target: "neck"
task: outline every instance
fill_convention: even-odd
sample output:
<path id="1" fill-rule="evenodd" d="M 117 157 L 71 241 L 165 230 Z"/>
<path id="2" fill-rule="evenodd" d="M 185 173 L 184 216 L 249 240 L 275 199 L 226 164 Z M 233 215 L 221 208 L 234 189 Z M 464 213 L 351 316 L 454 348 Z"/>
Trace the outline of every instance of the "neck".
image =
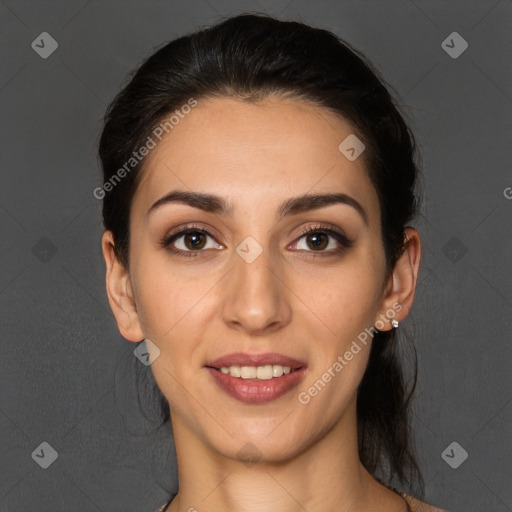
<path id="1" fill-rule="evenodd" d="M 174 512 L 260 512 L 277 509 L 283 512 L 299 512 L 317 510 L 342 512 L 370 510 L 370 493 L 380 487 L 360 463 L 358 452 L 355 403 L 338 422 L 308 447 L 290 459 L 279 461 L 260 460 L 252 464 L 226 457 L 215 450 L 182 422 L 179 417 L 171 417 L 178 464 L 179 492 L 167 510 Z"/>

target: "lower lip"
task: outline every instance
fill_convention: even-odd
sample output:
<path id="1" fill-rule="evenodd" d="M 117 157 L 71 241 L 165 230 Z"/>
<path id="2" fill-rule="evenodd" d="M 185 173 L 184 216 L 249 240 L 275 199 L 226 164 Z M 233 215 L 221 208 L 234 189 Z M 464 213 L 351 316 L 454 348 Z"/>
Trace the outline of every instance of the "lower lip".
<path id="1" fill-rule="evenodd" d="M 267 380 L 249 379 L 238 378 L 221 372 L 213 368 L 207 368 L 219 387 L 231 396 L 243 402 L 250 403 L 266 403 L 277 399 L 290 391 L 297 386 L 304 376 L 306 371 L 305 367 L 302 368 L 285 375 Z"/>

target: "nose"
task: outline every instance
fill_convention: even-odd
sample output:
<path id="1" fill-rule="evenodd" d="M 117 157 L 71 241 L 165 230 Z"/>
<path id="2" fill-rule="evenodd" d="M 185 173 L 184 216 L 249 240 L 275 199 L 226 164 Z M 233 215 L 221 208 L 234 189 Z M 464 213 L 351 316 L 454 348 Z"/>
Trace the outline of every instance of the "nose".
<path id="1" fill-rule="evenodd" d="M 223 320 L 230 328 L 253 335 L 266 335 L 281 329 L 290 322 L 292 313 L 289 300 L 289 291 L 287 287 L 282 265 L 274 257 L 273 261 L 269 250 L 265 249 L 252 261 L 250 257 L 246 258 L 243 252 L 233 255 L 234 267 L 229 274 L 229 281 L 226 285 L 224 295 Z"/>

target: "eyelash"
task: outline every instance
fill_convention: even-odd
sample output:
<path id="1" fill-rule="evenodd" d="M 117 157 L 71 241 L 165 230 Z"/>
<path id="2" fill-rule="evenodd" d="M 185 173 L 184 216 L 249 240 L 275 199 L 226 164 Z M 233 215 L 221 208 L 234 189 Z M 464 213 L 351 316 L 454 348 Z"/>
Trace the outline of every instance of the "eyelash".
<path id="1" fill-rule="evenodd" d="M 189 226 L 165 238 L 161 241 L 161 245 L 172 253 L 180 256 L 197 258 L 200 252 L 204 252 L 203 250 L 193 251 L 184 251 L 180 249 L 169 247 L 174 241 L 190 233 L 200 233 L 205 234 L 215 239 L 215 235 L 206 228 L 197 226 Z M 336 230 L 328 228 L 322 225 L 310 226 L 300 233 L 296 240 L 299 240 L 305 236 L 311 234 L 323 233 L 328 235 L 335 239 L 341 246 L 337 249 L 329 251 L 319 251 L 319 253 L 325 252 L 328 255 L 338 254 L 353 246 L 353 241 L 348 238 L 345 234 Z M 313 259 L 320 254 L 314 254 L 317 251 L 306 251 L 309 255 Z"/>

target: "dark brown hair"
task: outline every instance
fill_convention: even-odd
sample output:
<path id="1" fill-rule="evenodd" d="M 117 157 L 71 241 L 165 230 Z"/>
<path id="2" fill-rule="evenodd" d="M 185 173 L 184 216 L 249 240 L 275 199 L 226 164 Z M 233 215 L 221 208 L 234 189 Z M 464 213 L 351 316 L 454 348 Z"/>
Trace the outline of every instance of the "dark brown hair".
<path id="1" fill-rule="evenodd" d="M 366 148 L 362 156 L 379 199 L 382 223 L 382 239 L 389 273 L 403 250 L 404 230 L 417 212 L 417 197 L 415 191 L 418 169 L 414 136 L 401 115 L 382 79 L 366 58 L 333 33 L 298 22 L 283 21 L 264 15 L 245 14 L 229 18 L 212 27 L 184 36 L 165 44 L 145 60 L 107 109 L 99 150 L 105 184 L 124 165 L 165 117 L 188 102 L 189 98 L 230 97 L 256 102 L 270 95 L 278 95 L 307 100 L 348 120 Z M 407 391 L 395 330 L 388 332 L 377 332 L 373 339 L 368 365 L 358 390 L 357 410 L 360 460 L 374 476 L 379 472 L 389 482 L 395 477 L 410 484 L 421 477 L 415 458 L 410 428 L 410 402 L 416 379 L 416 363 L 414 359 L 411 391 Z M 103 225 L 114 234 L 116 254 L 123 264 L 129 265 L 129 222 L 130 206 L 141 175 L 142 163 L 136 166 L 103 197 Z M 170 411 L 160 396 L 165 418 Z"/>

